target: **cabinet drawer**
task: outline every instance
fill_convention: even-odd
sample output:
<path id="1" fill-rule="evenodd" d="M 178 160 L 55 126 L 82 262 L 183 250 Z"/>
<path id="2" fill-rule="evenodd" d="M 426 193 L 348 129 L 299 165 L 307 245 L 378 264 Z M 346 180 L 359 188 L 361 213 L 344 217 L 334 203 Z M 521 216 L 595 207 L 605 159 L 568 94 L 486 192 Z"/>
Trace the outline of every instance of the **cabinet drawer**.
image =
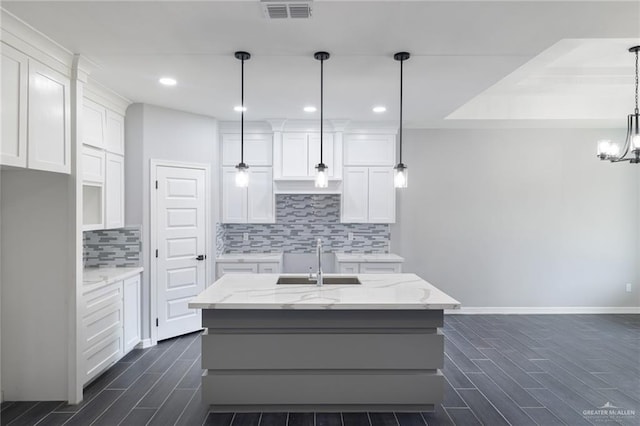
<path id="1" fill-rule="evenodd" d="M 118 332 L 122 329 L 123 311 L 123 305 L 120 300 L 115 304 L 107 306 L 91 314 L 84 317 L 82 321 L 84 336 L 85 348 L 88 349 L 108 336 Z"/>
<path id="2" fill-rule="evenodd" d="M 122 281 L 118 281 L 110 284 L 85 285 L 83 291 L 83 318 L 107 306 L 114 305 L 122 301 Z"/>
<path id="3" fill-rule="evenodd" d="M 122 330 L 107 336 L 99 342 L 94 345 L 83 352 L 85 379 L 85 384 L 94 377 L 119 359 L 122 355 Z"/>
<path id="4" fill-rule="evenodd" d="M 401 264 L 399 263 L 373 262 L 375 263 L 360 263 L 360 273 L 367 273 L 371 274 L 382 273 L 401 273 Z"/>
<path id="5" fill-rule="evenodd" d="M 219 278 L 226 274 L 241 273 L 258 273 L 258 265 L 255 263 L 247 263 L 239 262 L 237 263 L 218 263 L 217 268 L 217 277 Z"/>
<path id="6" fill-rule="evenodd" d="M 280 265 L 277 263 L 259 263 L 258 266 L 258 272 L 261 273 L 280 273 Z"/>
<path id="7" fill-rule="evenodd" d="M 358 263 L 348 263 L 343 262 L 339 263 L 339 273 L 348 274 L 356 274 L 360 272 Z"/>

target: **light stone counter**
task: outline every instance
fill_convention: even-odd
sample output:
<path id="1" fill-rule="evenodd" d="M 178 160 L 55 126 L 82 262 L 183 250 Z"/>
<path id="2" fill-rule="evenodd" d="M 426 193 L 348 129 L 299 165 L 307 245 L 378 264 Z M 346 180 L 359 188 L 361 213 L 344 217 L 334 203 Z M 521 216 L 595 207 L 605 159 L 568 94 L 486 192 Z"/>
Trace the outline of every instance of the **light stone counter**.
<path id="1" fill-rule="evenodd" d="M 107 284 L 129 278 L 143 272 L 143 267 L 91 267 L 83 269 L 83 285 Z"/>
<path id="2" fill-rule="evenodd" d="M 293 274 L 230 274 L 224 276 L 209 287 L 189 303 L 189 308 L 208 309 L 295 309 L 312 310 L 317 309 L 374 310 L 378 309 L 389 310 L 409 310 L 454 309 L 460 306 L 459 302 L 414 274 L 357 274 L 362 285 L 326 285 L 319 287 L 314 284 L 304 285 L 276 285 L 279 276 L 295 275 Z M 325 274 L 325 277 L 340 276 L 337 274 Z"/>

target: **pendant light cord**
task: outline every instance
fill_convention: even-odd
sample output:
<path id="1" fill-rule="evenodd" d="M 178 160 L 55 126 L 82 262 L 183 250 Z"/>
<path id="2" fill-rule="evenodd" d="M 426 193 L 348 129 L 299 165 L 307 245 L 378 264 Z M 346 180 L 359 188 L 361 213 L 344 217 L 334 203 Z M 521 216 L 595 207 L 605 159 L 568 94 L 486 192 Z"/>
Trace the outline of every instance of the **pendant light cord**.
<path id="1" fill-rule="evenodd" d="M 400 115 L 399 138 L 399 163 L 402 164 L 402 139 L 403 133 L 402 134 L 403 111 L 403 64 L 404 60 L 400 60 Z"/>
<path id="2" fill-rule="evenodd" d="M 324 59 L 321 59 L 320 64 L 321 62 L 321 83 L 320 106 L 320 159 L 320 164 L 323 164 L 323 67 Z"/>
<path id="3" fill-rule="evenodd" d="M 639 97 L 638 97 L 639 75 L 639 61 L 638 63 L 639 53 L 637 49 L 635 52 L 635 114 L 639 113 L 638 103 Z"/>
<path id="4" fill-rule="evenodd" d="M 243 58 L 241 61 L 241 163 L 244 163 L 243 156 L 244 152 L 244 148 L 243 144 L 244 140 L 244 108 L 245 110 L 244 103 L 244 63 L 245 59 Z"/>

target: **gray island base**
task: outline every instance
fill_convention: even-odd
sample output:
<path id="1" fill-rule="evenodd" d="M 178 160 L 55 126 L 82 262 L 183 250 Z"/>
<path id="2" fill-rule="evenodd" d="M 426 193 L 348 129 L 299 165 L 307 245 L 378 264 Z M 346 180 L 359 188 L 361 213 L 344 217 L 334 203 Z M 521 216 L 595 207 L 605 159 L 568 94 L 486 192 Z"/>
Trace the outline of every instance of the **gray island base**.
<path id="1" fill-rule="evenodd" d="M 362 285 L 335 285 L 319 288 L 312 285 L 275 285 L 278 275 L 264 275 L 260 279 L 246 275 L 226 275 L 196 298 L 190 306 L 201 308 L 204 331 L 202 338 L 202 399 L 215 411 L 430 411 L 442 401 L 444 380 L 440 370 L 443 366 L 444 348 L 443 336 L 438 330 L 443 324 L 444 309 L 458 307 L 459 303 L 413 274 L 358 275 Z"/>

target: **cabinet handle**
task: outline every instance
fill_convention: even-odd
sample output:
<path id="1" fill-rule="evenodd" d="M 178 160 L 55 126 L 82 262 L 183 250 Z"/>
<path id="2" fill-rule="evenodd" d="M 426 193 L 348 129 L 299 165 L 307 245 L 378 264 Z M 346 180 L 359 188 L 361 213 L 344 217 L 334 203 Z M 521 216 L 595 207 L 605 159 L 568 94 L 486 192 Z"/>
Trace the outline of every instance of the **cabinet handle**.
<path id="1" fill-rule="evenodd" d="M 196 258 L 196 260 L 201 261 L 205 259 L 207 257 L 204 255 L 198 255 Z"/>

